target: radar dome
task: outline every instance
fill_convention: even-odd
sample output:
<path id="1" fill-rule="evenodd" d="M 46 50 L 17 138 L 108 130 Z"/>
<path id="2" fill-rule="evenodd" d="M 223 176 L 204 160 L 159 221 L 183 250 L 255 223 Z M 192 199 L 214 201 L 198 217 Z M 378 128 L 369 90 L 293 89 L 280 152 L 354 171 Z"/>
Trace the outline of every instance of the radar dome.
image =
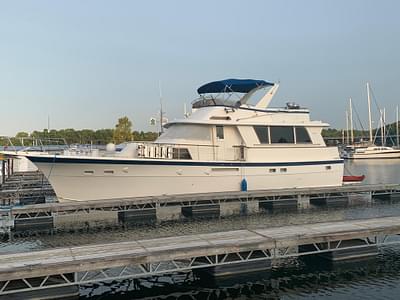
<path id="1" fill-rule="evenodd" d="M 109 152 L 115 152 L 116 148 L 115 144 L 111 143 L 108 143 L 106 146 L 106 151 Z"/>

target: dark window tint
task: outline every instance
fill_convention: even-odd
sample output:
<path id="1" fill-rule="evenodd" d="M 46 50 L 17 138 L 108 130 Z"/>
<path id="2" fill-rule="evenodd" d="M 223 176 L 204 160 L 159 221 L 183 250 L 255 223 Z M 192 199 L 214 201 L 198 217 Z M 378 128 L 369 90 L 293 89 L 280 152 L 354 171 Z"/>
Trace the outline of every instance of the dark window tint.
<path id="1" fill-rule="evenodd" d="M 254 129 L 258 137 L 260 143 L 263 144 L 268 144 L 269 142 L 269 138 L 268 127 L 266 126 L 254 126 Z"/>
<path id="2" fill-rule="evenodd" d="M 185 148 L 173 148 L 173 159 L 192 159 L 189 150 Z"/>
<path id="3" fill-rule="evenodd" d="M 217 125 L 216 128 L 216 134 L 218 139 L 224 139 L 224 129 L 222 125 Z"/>
<path id="4" fill-rule="evenodd" d="M 296 127 L 296 143 L 311 143 L 311 139 L 310 138 L 306 128 L 304 127 Z"/>
<path id="5" fill-rule="evenodd" d="M 271 143 L 294 143 L 294 138 L 293 127 L 288 126 L 282 127 L 284 126 L 271 126 L 270 129 L 271 139 Z"/>

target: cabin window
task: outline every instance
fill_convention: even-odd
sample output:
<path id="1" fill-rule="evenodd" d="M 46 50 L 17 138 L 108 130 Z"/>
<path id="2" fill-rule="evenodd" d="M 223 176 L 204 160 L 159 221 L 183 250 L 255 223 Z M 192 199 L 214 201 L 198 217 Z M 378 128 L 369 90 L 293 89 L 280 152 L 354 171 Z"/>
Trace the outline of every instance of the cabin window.
<path id="1" fill-rule="evenodd" d="M 224 127 L 221 125 L 217 125 L 216 128 L 216 135 L 218 139 L 224 139 Z"/>
<path id="2" fill-rule="evenodd" d="M 260 143 L 263 144 L 269 144 L 269 134 L 268 127 L 266 126 L 254 126 L 254 129 L 258 137 Z"/>
<path id="3" fill-rule="evenodd" d="M 192 159 L 192 158 L 188 149 L 184 148 L 173 148 L 173 159 Z"/>
<path id="4" fill-rule="evenodd" d="M 289 126 L 270 126 L 270 133 L 271 143 L 294 143 L 294 132 L 293 127 Z"/>
<path id="5" fill-rule="evenodd" d="M 104 170 L 104 174 L 114 174 L 114 170 Z"/>
<path id="6" fill-rule="evenodd" d="M 86 175 L 93 175 L 94 173 L 94 171 L 92 170 L 85 170 L 84 173 Z"/>
<path id="7" fill-rule="evenodd" d="M 287 172 L 287 168 L 280 168 L 280 172 L 282 173 L 286 173 Z"/>
<path id="8" fill-rule="evenodd" d="M 209 125 L 205 125 L 183 124 L 172 124 L 159 138 L 158 140 L 161 141 L 165 140 L 182 139 L 207 141 L 211 141 L 211 130 Z"/>
<path id="9" fill-rule="evenodd" d="M 296 143 L 311 143 L 311 140 L 307 130 L 305 127 L 295 127 L 296 135 Z"/>
<path id="10" fill-rule="evenodd" d="M 325 169 L 327 170 L 331 170 L 333 168 L 330 166 L 326 166 Z"/>
<path id="11" fill-rule="evenodd" d="M 276 173 L 276 169 L 274 167 L 273 169 L 269 169 L 269 173 Z"/>

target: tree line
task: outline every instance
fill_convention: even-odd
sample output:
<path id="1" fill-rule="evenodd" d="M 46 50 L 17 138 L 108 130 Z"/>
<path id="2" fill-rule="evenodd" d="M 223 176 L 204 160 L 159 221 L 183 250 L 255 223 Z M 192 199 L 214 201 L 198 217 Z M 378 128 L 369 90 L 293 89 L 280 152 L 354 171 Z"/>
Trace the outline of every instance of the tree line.
<path id="1" fill-rule="evenodd" d="M 342 138 L 343 134 L 347 135 L 347 133 L 345 129 L 339 129 L 329 128 L 327 129 L 323 129 L 322 132 L 322 136 L 325 138 Z M 385 126 L 386 136 L 395 136 L 396 134 L 396 122 L 395 122 Z M 369 138 L 369 131 L 367 130 L 353 130 L 353 134 L 355 138 Z M 376 128 L 372 130 L 373 136 L 381 136 L 381 128 Z M 350 131 L 348 133 L 350 136 Z"/>
<path id="2" fill-rule="evenodd" d="M 18 132 L 15 137 L 11 138 L 12 145 L 21 146 L 23 142 L 25 146 L 31 144 L 35 139 L 39 139 L 49 144 L 53 143 L 57 143 L 57 139 L 61 143 L 65 141 L 68 144 L 102 144 L 113 143 L 118 144 L 131 141 L 154 141 L 159 135 L 158 133 L 149 131 L 148 132 L 132 130 L 132 123 L 128 117 L 121 117 L 113 129 L 100 129 L 96 130 L 88 129 L 77 130 L 72 128 L 56 130 L 57 129 L 44 129 L 41 131 L 35 130 L 30 133 L 26 132 Z M 5 139 L 0 139 L 0 146 L 7 146 L 10 142 Z"/>

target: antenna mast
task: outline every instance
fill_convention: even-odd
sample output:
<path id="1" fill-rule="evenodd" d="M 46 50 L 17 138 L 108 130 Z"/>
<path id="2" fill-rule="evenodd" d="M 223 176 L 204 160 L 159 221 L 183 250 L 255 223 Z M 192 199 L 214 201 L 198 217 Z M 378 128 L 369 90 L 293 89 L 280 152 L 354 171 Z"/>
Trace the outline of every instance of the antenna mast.
<path id="1" fill-rule="evenodd" d="M 160 121 L 159 119 L 160 125 L 160 132 L 162 135 L 163 131 L 163 114 L 164 116 L 162 101 L 162 94 L 161 85 L 161 81 L 159 81 L 159 90 L 160 106 Z"/>

